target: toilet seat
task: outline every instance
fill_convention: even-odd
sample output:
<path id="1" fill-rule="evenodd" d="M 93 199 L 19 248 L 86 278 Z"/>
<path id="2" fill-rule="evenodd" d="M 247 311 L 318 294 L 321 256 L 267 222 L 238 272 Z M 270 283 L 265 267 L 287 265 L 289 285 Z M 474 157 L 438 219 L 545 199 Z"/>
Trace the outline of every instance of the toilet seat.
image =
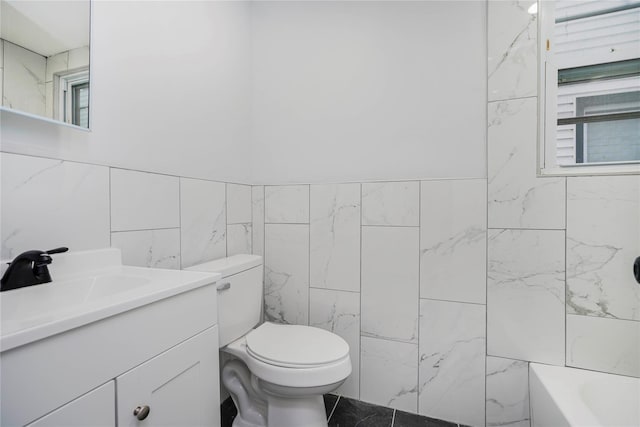
<path id="1" fill-rule="evenodd" d="M 265 363 L 281 367 L 294 368 L 309 368 L 325 366 L 342 360 L 349 355 L 349 347 L 344 339 L 328 331 L 318 328 L 300 325 L 285 325 L 266 322 L 246 335 L 247 352 L 253 357 Z"/>
<path id="2" fill-rule="evenodd" d="M 352 368 L 347 343 L 341 338 L 323 330 L 330 335 L 323 338 L 321 333 L 317 333 L 318 328 L 296 325 L 284 325 L 265 323 L 244 336 L 222 348 L 222 350 L 242 360 L 253 374 L 261 380 L 281 386 L 306 388 L 324 386 L 342 382 L 350 375 Z M 310 355 L 297 361 L 291 356 L 286 356 L 284 351 L 292 346 L 302 347 L 300 342 L 296 343 L 292 336 L 287 334 L 295 329 L 290 326 L 297 326 L 304 329 L 296 331 L 300 336 L 308 335 L 302 342 L 307 343 L 315 338 L 319 339 L 321 343 L 333 348 L 333 350 L 325 352 L 322 357 Z M 282 348 L 272 344 L 275 342 L 284 343 Z M 252 342 L 253 350 L 249 350 L 248 341 Z M 309 350 L 305 352 L 301 351 L 297 354 L 308 354 Z M 276 340 L 269 345 L 269 339 Z M 253 338 L 247 339 L 255 332 Z M 318 363 L 324 359 L 325 363 Z M 338 356 L 344 352 L 343 357 Z"/>

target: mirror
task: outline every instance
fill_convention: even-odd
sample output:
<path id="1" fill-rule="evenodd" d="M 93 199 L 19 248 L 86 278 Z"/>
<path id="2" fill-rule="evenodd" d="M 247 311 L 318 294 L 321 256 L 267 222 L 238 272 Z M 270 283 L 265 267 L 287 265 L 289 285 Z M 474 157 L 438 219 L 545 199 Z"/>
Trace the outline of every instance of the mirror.
<path id="1" fill-rule="evenodd" d="M 89 106 L 90 0 L 46 1 L 0 0 L 0 66 L 2 107 L 8 109 L 89 129 Z"/>

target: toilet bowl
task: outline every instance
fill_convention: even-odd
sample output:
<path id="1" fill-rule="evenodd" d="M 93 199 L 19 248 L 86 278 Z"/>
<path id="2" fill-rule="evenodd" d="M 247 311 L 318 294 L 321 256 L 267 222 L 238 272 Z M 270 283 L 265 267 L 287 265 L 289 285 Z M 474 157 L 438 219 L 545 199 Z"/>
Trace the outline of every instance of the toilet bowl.
<path id="1" fill-rule="evenodd" d="M 220 272 L 223 277 L 218 286 L 218 320 L 221 351 L 234 357 L 223 366 L 221 379 L 239 410 L 232 427 L 328 427 L 322 395 L 337 389 L 348 377 L 352 370 L 348 344 L 339 336 L 323 329 L 301 325 L 287 325 L 268 322 L 260 323 L 262 303 L 262 258 L 254 255 L 237 255 L 188 268 L 197 271 Z"/>

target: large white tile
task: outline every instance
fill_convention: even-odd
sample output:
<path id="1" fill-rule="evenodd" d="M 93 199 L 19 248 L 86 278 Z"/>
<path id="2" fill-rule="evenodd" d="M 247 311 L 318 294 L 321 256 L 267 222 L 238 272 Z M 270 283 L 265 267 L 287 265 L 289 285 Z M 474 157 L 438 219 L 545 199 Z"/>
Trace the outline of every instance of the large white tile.
<path id="1" fill-rule="evenodd" d="M 121 249 L 123 264 L 128 265 L 144 267 L 176 269 L 180 269 L 180 229 L 174 229 L 148 230 L 138 231 L 114 232 L 111 236 L 111 246 Z"/>
<path id="2" fill-rule="evenodd" d="M 567 315 L 567 357 L 566 364 L 570 366 L 618 374 L 640 377 L 640 322 L 575 315 Z"/>
<path id="3" fill-rule="evenodd" d="M 640 255 L 640 176 L 611 176 L 609 177 L 590 177 L 568 178 L 567 216 L 567 308 L 570 313 L 585 315 L 611 317 L 621 319 L 640 320 L 640 287 L 635 281 L 631 272 L 631 266 L 635 258 Z"/>
<path id="4" fill-rule="evenodd" d="M 310 256 L 310 285 L 314 287 L 355 291 L 360 291 L 360 184 L 339 184 L 335 185 L 312 185 L 310 192 L 311 211 L 310 238 L 311 249 Z"/>
<path id="5" fill-rule="evenodd" d="M 180 218 L 179 203 L 180 197 L 179 178 L 171 176 L 112 168 L 111 173 L 111 231 L 124 231 L 165 228 L 176 228 L 180 226 Z"/>
<path id="6" fill-rule="evenodd" d="M 488 95 L 489 101 L 519 98 L 537 95 L 537 14 L 528 13 L 529 8 L 536 0 L 524 1 L 488 1 L 488 18 Z"/>
<path id="7" fill-rule="evenodd" d="M 419 181 L 408 181 L 404 182 L 396 182 L 362 183 L 362 225 L 419 226 Z"/>
<path id="8" fill-rule="evenodd" d="M 362 227 L 362 334 L 366 336 L 410 342 L 417 342 L 418 336 L 419 264 L 419 231 L 417 227 Z"/>
<path id="9" fill-rule="evenodd" d="M 414 413 L 417 413 L 417 400 L 418 348 L 417 344 L 405 343 L 367 337 L 361 337 L 361 370 L 360 374 L 361 392 L 361 400 L 380 405 Z"/>
<path id="10" fill-rule="evenodd" d="M 308 282 L 309 266 L 309 226 L 298 224 L 266 224 L 265 232 L 265 319 L 272 321 L 291 324 L 308 324 L 309 286 Z"/>
<path id="11" fill-rule="evenodd" d="M 488 250 L 487 333 L 488 345 L 487 350 L 489 355 L 560 365 L 564 364 L 564 332 L 565 310 L 564 255 L 565 250 L 564 231 L 548 230 L 490 230 Z"/>
<path id="12" fill-rule="evenodd" d="M 106 167 L 4 153 L 0 153 L 1 187 L 1 207 L 2 259 L 11 259 L 25 251 L 35 249 L 46 250 L 66 245 L 72 251 L 108 247 L 110 240 L 109 215 L 109 171 Z"/>
<path id="13" fill-rule="evenodd" d="M 338 388 L 335 393 L 359 400 L 360 360 L 360 294 L 355 292 L 349 292 L 321 289 L 310 289 L 310 305 L 309 324 L 332 332 L 343 338 L 349 344 L 352 372 L 343 385 Z"/>
<path id="14" fill-rule="evenodd" d="M 264 218 L 265 213 L 264 198 L 264 186 L 252 186 L 252 253 L 258 255 L 264 255 L 264 229 L 265 225 Z"/>
<path id="15" fill-rule="evenodd" d="M 421 182 L 420 271 L 420 298 L 428 298 L 485 304 L 486 297 L 486 179 L 466 180 L 426 181 Z"/>
<path id="16" fill-rule="evenodd" d="M 485 355 L 485 307 L 481 305 L 422 299 L 420 303 L 420 327 L 419 404 L 419 413 L 431 417 L 476 426 L 484 425 Z"/>
<path id="17" fill-rule="evenodd" d="M 207 261 L 224 257 L 226 256 L 226 235 L 225 184 L 223 183 L 201 180 L 180 178 L 180 209 L 182 264 L 183 268 Z"/>
<path id="18" fill-rule="evenodd" d="M 248 223 L 252 222 L 252 201 L 251 186 L 247 185 L 233 184 L 226 184 L 227 197 L 227 224 L 233 224 Z"/>
<path id="19" fill-rule="evenodd" d="M 309 223 L 309 185 L 284 185 L 282 186 L 264 186 L 265 196 L 265 223 Z"/>
<path id="20" fill-rule="evenodd" d="M 546 229 L 565 229 L 565 178 L 536 178 L 537 140 L 537 106 L 536 97 L 509 101 L 489 103 L 488 110 L 489 125 L 488 130 L 488 228 L 523 228 Z"/>
<path id="21" fill-rule="evenodd" d="M 41 116 L 45 116 L 45 103 L 46 99 L 45 88 L 46 61 L 45 57 L 9 42 L 3 42 L 4 47 L 3 90 L 3 106 Z"/>
<path id="22" fill-rule="evenodd" d="M 252 254 L 252 226 L 250 222 L 246 224 L 231 224 L 227 226 L 227 256 L 230 256 L 238 254 Z"/>
<path id="23" fill-rule="evenodd" d="M 488 356 L 486 366 L 486 423 L 487 427 L 496 426 L 530 427 L 529 405 L 528 362 Z"/>

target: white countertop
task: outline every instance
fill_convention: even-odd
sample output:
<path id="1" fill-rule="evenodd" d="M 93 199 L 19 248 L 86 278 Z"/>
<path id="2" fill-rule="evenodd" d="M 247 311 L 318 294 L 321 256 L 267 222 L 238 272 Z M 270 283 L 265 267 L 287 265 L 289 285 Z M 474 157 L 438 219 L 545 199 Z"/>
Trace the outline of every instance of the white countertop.
<path id="1" fill-rule="evenodd" d="M 0 351 L 2 352 L 60 333 L 191 290 L 214 283 L 220 278 L 220 274 L 188 271 L 159 269 L 125 266 L 121 264 L 121 257 L 118 248 L 56 255 L 50 267 L 53 282 L 0 293 Z"/>

